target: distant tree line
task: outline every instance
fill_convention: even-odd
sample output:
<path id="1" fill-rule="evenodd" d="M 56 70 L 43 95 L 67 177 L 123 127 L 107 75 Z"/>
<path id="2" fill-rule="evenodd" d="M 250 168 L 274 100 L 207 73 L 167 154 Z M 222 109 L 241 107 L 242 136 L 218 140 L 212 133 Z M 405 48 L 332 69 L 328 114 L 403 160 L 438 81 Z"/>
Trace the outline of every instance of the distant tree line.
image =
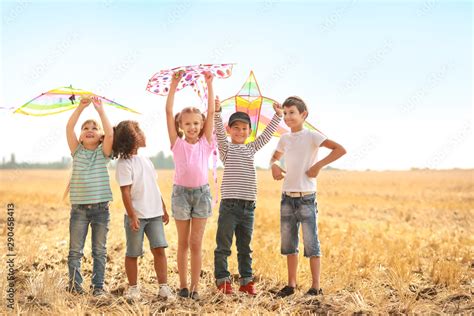
<path id="1" fill-rule="evenodd" d="M 41 163 L 37 162 L 22 162 L 20 163 L 16 162 L 16 158 L 14 153 L 12 153 L 9 161 L 6 161 L 5 157 L 3 157 L 0 169 L 66 169 L 70 168 L 72 159 L 69 157 L 63 157 L 61 161 Z M 174 169 L 174 164 L 172 156 L 166 156 L 161 150 L 158 154 L 150 158 L 154 165 L 158 169 Z M 115 168 L 115 161 L 112 160 L 111 167 Z"/>

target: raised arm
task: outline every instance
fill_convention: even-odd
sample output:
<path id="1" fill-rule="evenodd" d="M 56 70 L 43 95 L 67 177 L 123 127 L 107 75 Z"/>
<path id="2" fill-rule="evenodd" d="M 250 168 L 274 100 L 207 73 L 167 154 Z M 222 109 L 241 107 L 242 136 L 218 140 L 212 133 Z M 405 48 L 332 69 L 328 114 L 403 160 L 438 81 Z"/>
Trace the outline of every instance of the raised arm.
<path id="1" fill-rule="evenodd" d="M 221 106 L 220 101 L 218 96 L 216 96 L 215 103 L 215 107 L 214 122 L 215 126 L 218 145 L 220 156 L 222 161 L 225 162 L 228 148 L 228 143 L 226 134 L 224 126 L 222 121 L 221 114 Z"/>
<path id="2" fill-rule="evenodd" d="M 114 136 L 113 132 L 113 128 L 103 108 L 102 102 L 100 98 L 95 95 L 92 99 L 94 106 L 100 117 L 102 125 L 104 132 L 104 136 L 102 144 L 102 150 L 105 156 L 110 157 L 112 153 L 113 138 Z"/>
<path id="3" fill-rule="evenodd" d="M 172 74 L 172 79 L 166 103 L 166 116 L 168 132 L 170 141 L 171 147 L 173 147 L 178 137 L 175 124 L 175 119 L 173 113 L 174 99 L 177 87 L 184 73 L 183 71 Z"/>
<path id="4" fill-rule="evenodd" d="M 345 148 L 341 145 L 331 140 L 327 139 L 321 143 L 320 147 L 324 147 L 332 150 L 325 158 L 324 158 L 315 163 L 311 168 L 306 171 L 306 175 L 309 177 L 317 177 L 321 169 L 325 166 L 338 159 L 346 153 Z"/>
<path id="5" fill-rule="evenodd" d="M 273 134 L 277 129 L 282 117 L 282 109 L 280 104 L 278 103 L 273 103 L 273 107 L 275 111 L 275 113 L 272 119 L 268 125 L 264 130 L 261 135 L 260 135 L 256 138 L 254 142 L 251 143 L 255 150 L 256 151 L 260 150 L 263 146 L 269 142 Z"/>
<path id="6" fill-rule="evenodd" d="M 74 153 L 79 144 L 79 142 L 74 130 L 74 128 L 83 110 L 91 103 L 91 99 L 87 98 L 81 98 L 79 106 L 75 109 L 68 121 L 67 124 L 66 129 L 66 133 L 68 145 L 71 153 L 72 154 Z"/>
<path id="7" fill-rule="evenodd" d="M 207 115 L 206 120 L 204 126 L 204 134 L 209 144 L 211 143 L 214 126 L 214 122 L 215 104 L 214 100 L 213 81 L 213 77 L 212 73 L 208 72 L 205 73 L 205 78 L 208 90 L 208 100 Z"/>

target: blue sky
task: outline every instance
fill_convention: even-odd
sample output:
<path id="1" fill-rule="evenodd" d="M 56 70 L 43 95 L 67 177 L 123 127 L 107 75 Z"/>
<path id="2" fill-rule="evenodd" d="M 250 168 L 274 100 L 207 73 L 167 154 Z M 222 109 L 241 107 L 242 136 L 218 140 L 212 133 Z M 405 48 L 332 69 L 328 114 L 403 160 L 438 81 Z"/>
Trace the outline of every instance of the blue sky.
<path id="1" fill-rule="evenodd" d="M 107 111 L 114 124 L 125 119 L 136 119 L 143 125 L 148 138 L 148 146 L 142 153 L 152 155 L 161 150 L 169 153 L 164 114 L 165 98 L 145 92 L 147 80 L 157 71 L 182 65 L 236 62 L 232 76 L 225 80 L 215 80 L 216 93 L 225 99 L 238 91 L 252 69 L 264 95 L 282 102 L 288 95 L 300 95 L 310 106 L 310 121 L 331 138 L 346 147 L 348 155 L 334 163 L 334 167 L 361 170 L 367 169 L 452 168 L 473 168 L 472 31 L 472 3 L 468 1 L 322 1 L 204 2 L 99 1 L 1 1 L 1 82 L 0 107 L 17 107 L 40 93 L 59 86 L 69 85 L 96 92 L 142 112 L 141 116 L 114 109 Z M 47 117 L 29 117 L 2 111 L 0 115 L 0 131 L 3 136 L 0 157 L 8 157 L 14 151 L 18 161 L 53 161 L 69 154 L 63 129 L 71 112 Z M 176 108 L 199 104 L 199 99 L 190 91 L 184 90 L 177 95 Z M 257 163 L 265 167 L 278 140 L 273 140 L 257 157 Z M 83 118 L 96 115 L 92 109 L 87 109 Z"/>

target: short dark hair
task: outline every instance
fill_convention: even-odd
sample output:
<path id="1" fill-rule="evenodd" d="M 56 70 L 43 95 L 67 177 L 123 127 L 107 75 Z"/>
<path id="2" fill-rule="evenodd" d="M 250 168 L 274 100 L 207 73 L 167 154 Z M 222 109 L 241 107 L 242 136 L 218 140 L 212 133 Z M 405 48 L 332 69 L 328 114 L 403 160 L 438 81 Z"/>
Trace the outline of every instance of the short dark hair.
<path id="1" fill-rule="evenodd" d="M 305 112 L 303 111 L 309 112 L 305 103 L 300 97 L 296 96 L 290 96 L 283 102 L 282 106 L 283 108 L 286 107 L 296 106 L 299 112 L 300 113 Z"/>

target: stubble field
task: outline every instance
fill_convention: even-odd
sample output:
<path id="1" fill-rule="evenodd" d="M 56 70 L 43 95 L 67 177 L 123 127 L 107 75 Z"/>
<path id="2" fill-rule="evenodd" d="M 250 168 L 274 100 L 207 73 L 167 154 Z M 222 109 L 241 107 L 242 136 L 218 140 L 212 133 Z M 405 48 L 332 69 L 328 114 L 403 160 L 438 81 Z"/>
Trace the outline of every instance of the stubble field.
<path id="1" fill-rule="evenodd" d="M 123 209 L 119 191 L 111 171 L 111 181 L 114 197 L 111 207 L 111 220 L 108 238 L 108 260 L 106 272 L 106 285 L 110 294 L 107 298 L 96 299 L 90 295 L 76 296 L 66 293 L 67 271 L 69 204 L 62 197 L 67 183 L 68 170 L 1 170 L 0 175 L 0 193 L 2 204 L 0 253 L 1 261 L 0 268 L 1 314 L 9 312 L 5 294 L 10 286 L 15 287 L 15 314 L 124 314 L 145 315 L 163 313 L 180 313 L 257 314 L 280 313 L 308 314 L 317 313 L 459 313 L 470 314 L 474 312 L 474 262 L 473 258 L 474 244 L 474 170 L 373 172 L 323 171 L 318 179 L 319 231 L 323 255 L 321 282 L 325 296 L 313 298 L 303 296 L 311 284 L 309 266 L 301 251 L 297 292 L 292 298 L 276 299 L 272 293 L 286 284 L 286 259 L 280 255 L 279 208 L 281 183 L 273 181 L 269 171 L 259 171 L 258 197 L 253 242 L 253 264 L 258 293 L 255 298 L 240 294 L 225 296 L 216 292 L 213 277 L 213 257 L 218 210 L 216 206 L 206 228 L 203 246 L 203 263 L 200 301 L 180 300 L 172 303 L 156 299 L 157 286 L 152 256 L 145 243 L 146 254 L 139 261 L 139 274 L 144 296 L 141 302 L 130 304 L 122 296 L 127 283 L 124 269 L 125 237 L 123 226 Z M 177 238 L 174 220 L 166 228 L 169 284 L 175 289 L 178 285 L 176 260 Z M 14 257 L 7 257 L 7 203 L 14 203 Z M 158 170 L 160 188 L 169 210 L 172 184 L 172 171 Z M 89 233 L 83 263 L 86 289 L 89 285 L 92 264 Z M 15 282 L 7 283 L 8 267 L 7 260 L 14 258 Z M 229 263 L 231 273 L 237 273 L 236 251 L 234 246 Z"/>

